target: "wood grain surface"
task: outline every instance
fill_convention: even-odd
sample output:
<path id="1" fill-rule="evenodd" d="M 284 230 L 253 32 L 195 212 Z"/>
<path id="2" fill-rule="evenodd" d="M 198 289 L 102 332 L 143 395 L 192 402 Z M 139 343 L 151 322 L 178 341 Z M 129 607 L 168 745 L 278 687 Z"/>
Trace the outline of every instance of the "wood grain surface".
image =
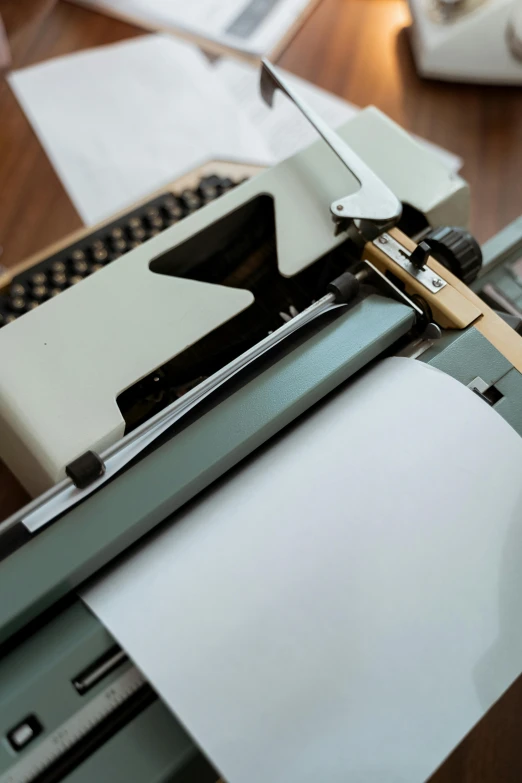
<path id="1" fill-rule="evenodd" d="M 464 159 L 463 175 L 472 187 L 471 229 L 482 242 L 522 212 L 522 90 L 518 88 L 484 87 L 423 81 L 415 72 L 408 41 L 409 14 L 404 0 L 322 0 L 279 60 L 282 66 L 359 105 L 374 104 L 409 130 L 446 147 Z M 0 88 L 0 263 L 10 267 L 82 225 L 78 216 L 8 86 L 2 78 Z M 10 45 L 13 67 L 20 68 L 55 56 L 143 34 L 142 30 L 62 1 L 47 0 L 0 0 L 0 9 Z M 432 777 L 432 783 L 520 783 L 522 779 L 522 679 L 518 680 Z M 0 511 L 3 518 L 22 505 L 27 496 L 0 464 Z"/>

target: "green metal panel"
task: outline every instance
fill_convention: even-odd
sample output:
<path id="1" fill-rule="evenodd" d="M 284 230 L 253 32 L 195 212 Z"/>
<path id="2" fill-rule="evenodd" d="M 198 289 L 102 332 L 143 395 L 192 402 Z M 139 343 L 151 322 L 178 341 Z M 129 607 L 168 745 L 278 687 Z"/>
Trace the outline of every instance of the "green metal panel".
<path id="1" fill-rule="evenodd" d="M 477 377 L 481 377 L 489 385 L 495 384 L 501 378 L 512 368 L 511 363 L 475 328 L 471 327 L 461 332 L 448 332 L 443 339 L 435 342 L 432 348 L 420 357 L 424 361 L 434 366 L 467 385 Z"/>
<path id="2" fill-rule="evenodd" d="M 181 733 L 177 723 L 162 703 L 158 701 L 151 705 L 127 726 L 115 735 L 87 759 L 75 770 L 66 777 L 67 783 L 92 783 L 96 781 L 111 783 L 164 783 L 178 779 L 177 773 L 199 752 L 186 734 Z"/>
<path id="3" fill-rule="evenodd" d="M 494 385 L 505 396 L 492 407 L 511 424 L 518 433 L 522 436 L 522 376 L 501 353 L 473 327 L 463 332 L 449 331 L 419 358 L 438 368 L 467 385 L 478 376 L 489 385 Z"/>
<path id="4" fill-rule="evenodd" d="M 496 388 L 505 396 L 499 402 L 495 404 L 494 409 L 507 420 L 522 437 L 522 375 L 513 367 L 506 375 L 495 384 Z"/>
<path id="5" fill-rule="evenodd" d="M 178 434 L 52 525 L 4 561 L 0 569 L 0 595 L 11 598 L 0 603 L 0 642 L 82 582 L 86 578 L 275 434 L 342 382 L 377 356 L 411 328 L 414 318 L 412 309 L 393 301 L 372 294 L 308 338 Z"/>

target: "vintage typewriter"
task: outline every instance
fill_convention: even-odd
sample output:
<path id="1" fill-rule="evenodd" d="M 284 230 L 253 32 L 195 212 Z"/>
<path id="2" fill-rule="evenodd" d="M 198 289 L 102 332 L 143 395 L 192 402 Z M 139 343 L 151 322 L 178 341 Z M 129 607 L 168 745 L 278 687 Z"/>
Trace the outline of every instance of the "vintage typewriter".
<path id="1" fill-rule="evenodd" d="M 0 783 L 86 782 L 91 781 L 216 781 L 217 773 L 111 636 L 75 595 L 78 586 L 335 388 L 383 357 L 399 353 L 433 365 L 471 388 L 522 434 L 522 220 L 480 248 L 465 229 L 469 199 L 467 184 L 376 109 L 365 109 L 336 133 L 299 100 L 269 63 L 263 65 L 262 92 L 269 103 L 275 88 L 281 88 L 314 125 L 323 139 L 271 170 L 260 173 L 215 164 L 91 232 L 82 233 L 4 279 L 0 309 L 4 325 L 0 330 L 0 455 L 34 500 L 0 524 Z"/>

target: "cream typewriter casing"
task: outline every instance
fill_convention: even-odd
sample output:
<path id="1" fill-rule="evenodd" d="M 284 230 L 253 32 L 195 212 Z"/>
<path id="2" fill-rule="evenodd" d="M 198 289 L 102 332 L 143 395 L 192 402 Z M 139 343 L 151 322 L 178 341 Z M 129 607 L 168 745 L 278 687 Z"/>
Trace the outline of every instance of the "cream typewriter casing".
<path id="1" fill-rule="evenodd" d="M 0 331 L 0 365 L 5 369 L 0 380 L 0 456 L 34 497 L 64 477 L 65 466 L 89 449 L 101 452 L 124 435 L 124 421 L 115 400 L 121 392 L 248 307 L 253 299 L 251 292 L 152 273 L 149 263 L 262 193 L 274 199 L 278 264 L 282 275 L 291 277 L 343 241 L 344 235 L 335 236 L 329 206 L 332 201 L 357 190 L 358 183 L 321 139 L 311 147 L 252 179 L 132 251 Z M 372 106 L 356 115 L 339 133 L 402 201 L 422 212 L 431 225 L 467 225 L 470 193 L 465 182 L 447 169 L 436 155 L 424 147 Z"/>

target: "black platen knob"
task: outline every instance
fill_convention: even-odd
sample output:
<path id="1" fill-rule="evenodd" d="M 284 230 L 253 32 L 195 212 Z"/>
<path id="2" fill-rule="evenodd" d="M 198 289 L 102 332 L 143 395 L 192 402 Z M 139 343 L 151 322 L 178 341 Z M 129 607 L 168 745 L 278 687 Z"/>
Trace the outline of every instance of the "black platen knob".
<path id="1" fill-rule="evenodd" d="M 482 265 L 482 252 L 478 243 L 471 234 L 462 228 L 454 227 L 442 227 L 432 231 L 422 239 L 431 247 L 431 255 L 448 269 L 467 285 L 471 284 L 475 279 Z"/>

